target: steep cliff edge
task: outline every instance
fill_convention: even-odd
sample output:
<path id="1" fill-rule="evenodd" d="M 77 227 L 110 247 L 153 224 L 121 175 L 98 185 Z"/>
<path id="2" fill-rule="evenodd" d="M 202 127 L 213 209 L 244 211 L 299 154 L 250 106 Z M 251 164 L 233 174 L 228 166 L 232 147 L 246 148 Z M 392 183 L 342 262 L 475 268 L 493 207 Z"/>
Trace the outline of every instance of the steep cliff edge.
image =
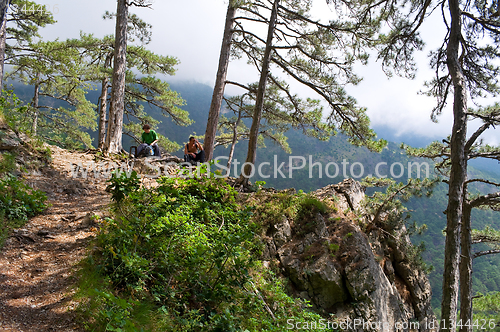
<path id="1" fill-rule="evenodd" d="M 435 319 L 431 306 L 431 287 L 425 274 L 412 266 L 405 254 L 404 247 L 410 243 L 410 239 L 402 233 L 396 238 L 379 229 L 372 229 L 367 235 L 362 231 L 363 219 L 360 213 L 352 213 L 361 208 L 360 204 L 365 196 L 363 187 L 351 178 L 339 183 L 318 190 L 312 194 L 333 206 L 332 212 L 323 213 L 312 210 L 310 215 L 306 214 L 294 220 L 284 217 L 279 221 L 265 226 L 262 237 L 266 243 L 263 255 L 266 264 L 278 267 L 290 280 L 293 292 L 298 296 L 310 301 L 314 308 L 324 314 L 332 314 L 337 321 L 355 321 L 362 325 L 352 326 L 352 330 L 361 331 L 432 331 Z"/>

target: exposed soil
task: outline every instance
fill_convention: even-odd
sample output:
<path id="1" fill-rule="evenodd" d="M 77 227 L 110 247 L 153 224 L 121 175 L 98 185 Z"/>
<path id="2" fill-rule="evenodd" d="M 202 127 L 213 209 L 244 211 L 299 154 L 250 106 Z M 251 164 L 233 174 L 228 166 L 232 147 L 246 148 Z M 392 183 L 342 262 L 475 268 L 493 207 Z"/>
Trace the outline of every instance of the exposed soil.
<path id="1" fill-rule="evenodd" d="M 27 182 L 33 187 L 46 192 L 50 206 L 43 214 L 33 218 L 23 227 L 17 230 L 9 237 L 0 253 L 0 331 L 21 331 L 25 332 L 42 331 L 81 331 L 76 322 L 74 310 L 77 304 L 72 298 L 76 282 L 75 274 L 76 266 L 85 256 L 87 246 L 95 231 L 90 215 L 103 213 L 109 203 L 109 194 L 105 192 L 105 180 L 91 176 L 86 179 L 71 177 L 70 163 L 88 162 L 93 160 L 93 155 L 79 152 L 71 152 L 55 147 L 51 147 L 53 160 L 50 166 L 43 169 L 37 174 L 33 174 L 27 177 Z"/>

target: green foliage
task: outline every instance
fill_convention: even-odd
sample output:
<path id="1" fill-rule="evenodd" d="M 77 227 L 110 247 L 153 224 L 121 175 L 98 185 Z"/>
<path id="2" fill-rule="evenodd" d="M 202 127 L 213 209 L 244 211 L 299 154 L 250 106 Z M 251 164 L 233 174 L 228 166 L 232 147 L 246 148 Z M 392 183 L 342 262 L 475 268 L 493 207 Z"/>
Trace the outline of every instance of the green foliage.
<path id="1" fill-rule="evenodd" d="M 316 216 L 318 213 L 325 214 L 332 211 L 325 203 L 312 195 L 301 192 L 295 194 L 288 192 L 282 192 L 271 194 L 268 192 L 263 191 L 257 193 L 249 199 L 240 203 L 253 209 L 253 220 L 264 228 L 277 224 L 282 222 L 283 218 L 287 218 L 294 225 L 291 231 L 300 236 L 306 234 L 316 227 L 317 221 Z"/>
<path id="2" fill-rule="evenodd" d="M 478 320 L 482 326 L 483 319 L 486 323 L 488 331 L 499 332 L 500 330 L 500 292 L 492 292 L 483 295 L 479 292 L 473 301 L 473 317 L 474 321 Z M 480 328 L 475 328 L 474 331 L 480 331 Z"/>
<path id="3" fill-rule="evenodd" d="M 253 211 L 253 219 L 262 225 L 273 225 L 282 221 L 283 216 L 284 217 L 292 219 L 296 217 L 298 210 L 298 201 L 300 198 L 296 195 L 291 195 L 287 193 L 278 193 L 270 195 L 268 192 L 257 192 L 252 201 L 242 202 L 242 204 L 252 207 Z"/>
<path id="4" fill-rule="evenodd" d="M 132 171 L 130 174 L 118 170 L 119 171 L 113 171 L 111 178 L 107 182 L 111 183 L 106 187 L 106 191 L 112 193 L 112 200 L 118 203 L 120 203 L 126 196 L 140 188 L 140 179 L 138 176 L 136 171 Z"/>
<path id="5" fill-rule="evenodd" d="M 327 212 L 327 208 L 326 204 L 315 197 L 311 195 L 309 195 L 304 198 L 300 204 L 301 212 L 302 210 L 304 214 L 307 210 L 311 214 L 313 214 L 318 212 L 323 214 Z"/>
<path id="6" fill-rule="evenodd" d="M 492 227 L 488 226 L 483 229 L 484 230 L 479 230 L 473 229 L 471 233 L 472 242 L 475 243 L 483 243 L 487 244 L 490 248 L 495 249 L 500 249 L 500 230 L 493 229 Z"/>
<path id="7" fill-rule="evenodd" d="M 82 61 L 78 48 L 71 48 L 72 44 L 66 41 L 53 41 L 47 42 L 40 41 L 31 44 L 29 53 L 19 55 L 10 62 L 14 69 L 5 76 L 12 79 L 16 79 L 27 85 L 33 85 L 37 91 L 31 99 L 31 103 L 24 108 L 20 108 L 12 117 L 17 119 L 16 128 L 22 128 L 22 132 L 27 132 L 33 135 L 42 137 L 46 140 L 67 148 L 92 147 L 92 142 L 90 136 L 85 130 L 96 130 L 96 118 L 95 105 L 86 99 L 87 90 L 91 89 L 91 84 L 84 78 L 87 71 L 87 65 Z"/>
<path id="8" fill-rule="evenodd" d="M 0 247 L 1 247 L 11 228 L 20 227 L 30 218 L 44 211 L 47 206 L 45 202 L 47 198 L 44 192 L 33 189 L 11 174 L 7 173 L 0 180 L 0 221 L 3 221 L 0 225 Z M 3 164 L 2 161 L 0 168 L 5 168 Z"/>
<path id="9" fill-rule="evenodd" d="M 328 245 L 328 248 L 331 253 L 334 254 L 339 250 L 340 246 L 338 244 L 332 243 Z"/>
<path id="10" fill-rule="evenodd" d="M 0 181 L 0 191 L 2 194 L 0 197 L 0 210 L 3 210 L 6 218 L 12 220 L 16 220 L 27 221 L 28 218 L 42 212 L 46 207 L 45 203 L 46 199 L 46 194 L 38 190 L 33 189 L 13 175 L 7 174 Z"/>
<path id="11" fill-rule="evenodd" d="M 53 24 L 56 22 L 50 10 L 25 10 L 33 8 L 40 9 L 40 6 L 37 2 L 24 0 L 11 0 L 10 5 L 13 9 L 8 11 L 7 24 L 7 34 L 6 55 L 10 58 L 14 52 L 14 47 L 20 48 L 25 47 L 36 38 L 41 38 L 38 32 L 39 28 L 42 28 L 49 24 Z M 13 40 L 17 41 L 12 46 L 9 42 Z"/>
<path id="12" fill-rule="evenodd" d="M 28 98 L 32 102 L 24 107 L 15 107 L 8 110 L 8 116 L 12 127 L 23 132 L 29 133 L 68 148 L 91 147 L 91 140 L 89 134 L 84 130 L 95 129 L 95 105 L 86 100 L 85 95 L 90 86 L 84 79 L 86 69 L 79 56 L 78 50 L 59 40 L 48 42 L 40 41 L 39 29 L 49 24 L 55 23 L 51 11 L 33 1 L 16 0 L 9 3 L 12 8 L 7 18 L 6 64 L 10 65 L 12 69 L 5 78 L 18 79 L 25 84 L 37 86 L 40 96 Z"/>
<path id="13" fill-rule="evenodd" d="M 398 229 L 402 226 L 402 222 L 410 218 L 409 212 L 403 203 L 408 201 L 411 197 L 420 197 L 425 195 L 429 198 L 432 194 L 432 188 L 438 183 L 439 179 L 409 179 L 407 183 L 399 182 L 390 179 L 368 178 L 364 178 L 362 184 L 367 187 L 378 187 L 387 186 L 385 193 L 378 191 L 366 199 L 364 204 L 367 214 L 374 216 L 371 222 L 378 226 L 385 225 L 383 226 L 392 231 Z"/>
<path id="14" fill-rule="evenodd" d="M 121 329 L 131 331 L 149 330 L 176 331 L 238 331 L 246 329 L 253 331 L 279 331 L 278 324 L 283 326 L 289 317 L 314 317 L 303 310 L 303 304 L 286 296 L 281 283 L 258 264 L 257 256 L 260 246 L 254 235 L 259 226 L 250 221 L 250 209 L 242 208 L 236 202 L 237 193 L 221 179 L 178 179 L 163 178 L 159 180 L 159 186 L 153 189 L 137 188 L 134 183 L 128 190 L 119 190 L 127 186 L 126 179 L 123 175 L 114 180 L 114 189 L 121 198 L 120 203 L 114 206 L 115 217 L 104 221 L 95 243 L 95 250 L 88 259 L 82 277 L 81 295 L 88 298 L 82 308 L 90 322 L 88 329 L 112 331 Z M 152 306 L 145 325 L 137 315 L 147 306 Z M 265 309 L 264 301 L 273 303 L 275 321 Z M 100 284 L 95 280 L 103 279 L 107 282 Z"/>
<path id="15" fill-rule="evenodd" d="M 159 55 L 141 46 L 130 44 L 127 47 L 127 64 L 125 98 L 125 115 L 123 131 L 125 135 L 129 136 L 138 141 L 142 132 L 142 126 L 146 123 L 150 124 L 153 129 L 157 129 L 161 118 L 169 118 L 177 125 L 185 126 L 192 123 L 187 112 L 179 107 L 186 104 L 178 93 L 170 89 L 169 84 L 158 78 L 159 74 L 171 76 L 175 74 L 175 67 L 179 62 L 176 57 Z M 111 62 L 114 52 L 114 36 L 107 36 L 98 39 L 91 34 L 81 34 L 80 39 L 68 40 L 72 47 L 79 50 L 87 65 L 86 70 L 87 80 L 102 84 L 103 80 L 112 78 Z M 129 14 L 129 37 L 133 35 L 139 39 L 149 41 L 150 37 L 148 31 L 150 26 L 133 14 Z M 158 144 L 168 152 L 172 152 L 178 150 L 180 146 L 166 137 L 160 135 Z M 106 13 L 107 18 L 113 17 L 114 14 Z"/>
<path id="16" fill-rule="evenodd" d="M 29 131 L 29 122 L 25 116 L 27 113 L 27 108 L 19 98 L 14 94 L 13 90 L 4 90 L 0 99 L 0 108 L 2 111 L 2 116 L 9 126 L 23 132 Z"/>
<path id="17" fill-rule="evenodd" d="M 8 173 L 12 171 L 16 168 L 15 158 L 14 154 L 7 152 L 3 152 L 5 153 L 0 154 L 0 176 L 1 176 Z"/>

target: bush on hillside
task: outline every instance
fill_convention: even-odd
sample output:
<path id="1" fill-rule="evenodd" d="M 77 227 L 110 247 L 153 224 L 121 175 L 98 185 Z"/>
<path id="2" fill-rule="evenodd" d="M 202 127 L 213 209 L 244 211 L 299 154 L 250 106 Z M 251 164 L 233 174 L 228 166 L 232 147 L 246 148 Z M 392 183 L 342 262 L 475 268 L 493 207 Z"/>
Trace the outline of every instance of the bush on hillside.
<path id="1" fill-rule="evenodd" d="M 94 245 L 95 249 L 86 261 L 82 273 L 81 295 L 89 301 L 83 301 L 81 308 L 89 330 L 110 331 L 139 331 L 146 330 L 181 331 L 281 331 L 287 319 L 306 320 L 321 319 L 317 315 L 305 310 L 306 303 L 292 299 L 285 294 L 283 285 L 271 272 L 261 266 L 258 257 L 260 253 L 260 243 L 255 235 L 259 227 L 250 221 L 251 211 L 236 204 L 237 193 L 221 179 L 160 179 L 158 187 L 153 189 L 137 188 L 118 176 L 111 182 L 114 192 L 128 193 L 114 205 L 114 218 L 104 220 Z M 127 190 L 119 190 L 122 184 Z"/>

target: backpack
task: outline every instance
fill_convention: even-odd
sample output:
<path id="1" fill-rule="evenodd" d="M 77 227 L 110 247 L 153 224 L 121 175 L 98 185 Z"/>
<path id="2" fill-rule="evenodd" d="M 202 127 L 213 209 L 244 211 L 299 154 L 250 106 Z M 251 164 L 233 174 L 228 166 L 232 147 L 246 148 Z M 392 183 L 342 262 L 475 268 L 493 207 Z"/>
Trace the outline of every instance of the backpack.
<path id="1" fill-rule="evenodd" d="M 152 147 L 148 145 L 148 146 L 145 147 L 144 152 L 146 157 L 152 156 L 154 155 L 154 151 Z"/>
<path id="2" fill-rule="evenodd" d="M 154 155 L 154 151 L 152 147 L 148 145 L 142 150 L 141 151 L 137 157 L 140 158 L 153 156 Z"/>

